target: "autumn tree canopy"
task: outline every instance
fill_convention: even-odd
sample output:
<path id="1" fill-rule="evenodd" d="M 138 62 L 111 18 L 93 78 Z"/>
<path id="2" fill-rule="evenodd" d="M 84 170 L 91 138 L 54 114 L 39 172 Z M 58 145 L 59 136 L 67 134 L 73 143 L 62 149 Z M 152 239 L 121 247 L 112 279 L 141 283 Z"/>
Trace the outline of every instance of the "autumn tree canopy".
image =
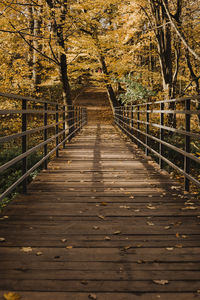
<path id="1" fill-rule="evenodd" d="M 130 74 L 141 84 L 156 92 L 159 98 L 165 97 L 170 98 L 188 94 L 194 94 L 199 93 L 200 65 L 200 0 L 138 0 L 124 1 L 109 0 L 105 1 L 101 0 L 92 1 L 88 0 L 2 0 L 0 4 L 0 55 L 1 67 L 0 72 L 1 90 L 8 92 L 34 94 L 40 93 L 42 86 L 52 86 L 59 82 L 64 102 L 68 105 L 72 105 L 71 89 L 89 83 L 106 86 L 112 108 L 118 104 L 116 93 L 116 86 L 123 77 Z"/>

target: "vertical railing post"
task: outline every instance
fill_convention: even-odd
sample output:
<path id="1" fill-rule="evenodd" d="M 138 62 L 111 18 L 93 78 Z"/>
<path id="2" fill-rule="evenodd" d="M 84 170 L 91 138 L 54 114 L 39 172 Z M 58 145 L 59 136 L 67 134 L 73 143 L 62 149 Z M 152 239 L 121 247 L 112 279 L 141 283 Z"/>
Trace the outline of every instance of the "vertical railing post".
<path id="1" fill-rule="evenodd" d="M 137 108 L 137 129 L 140 130 L 140 105 L 138 105 Z M 138 130 L 137 135 L 137 137 L 140 141 L 140 134 Z M 138 140 L 137 142 L 138 148 L 140 145 L 139 141 Z"/>
<path id="2" fill-rule="evenodd" d="M 128 127 L 130 128 L 128 128 L 130 135 L 131 133 L 131 105 L 129 105 L 128 108 Z"/>
<path id="3" fill-rule="evenodd" d="M 188 157 L 184 156 L 184 169 L 185 173 L 189 174 L 190 172 L 190 159 Z M 186 112 L 185 117 L 185 130 L 190 133 L 190 122 L 191 118 L 190 114 Z M 188 153 L 190 153 L 190 136 L 186 134 L 185 137 L 185 151 Z M 190 185 L 189 179 L 185 176 L 184 185 L 186 191 L 189 191 Z M 185 110 L 189 112 L 190 110 L 190 106 L 191 102 L 190 99 L 186 99 L 188 100 L 185 100 Z"/>
<path id="4" fill-rule="evenodd" d="M 75 124 L 75 129 L 79 128 L 78 127 L 78 120 L 79 114 L 78 113 L 78 109 L 76 106 L 74 109 L 74 118 L 75 122 L 74 120 Z"/>
<path id="5" fill-rule="evenodd" d="M 149 113 L 150 105 L 147 103 L 146 108 L 146 134 L 149 134 L 149 120 L 150 122 Z M 149 144 L 149 140 L 148 136 L 146 136 L 145 141 L 146 146 L 150 145 Z M 147 146 L 145 149 L 145 153 L 148 157 L 149 154 L 149 150 Z"/>
<path id="6" fill-rule="evenodd" d="M 22 114 L 22 132 L 25 132 L 27 129 L 27 114 L 28 113 L 24 112 Z M 22 135 L 22 153 L 25 153 L 27 150 L 27 136 L 26 133 L 23 137 Z M 24 175 L 27 171 L 27 157 L 26 157 L 22 159 L 22 175 Z M 27 178 L 25 178 L 22 183 L 23 189 L 23 193 L 27 193 Z M 22 101 L 22 110 L 26 111 L 27 107 L 27 102 L 24 98 Z"/>
<path id="7" fill-rule="evenodd" d="M 78 110 L 78 120 L 79 132 L 82 128 L 83 126 L 83 111 L 81 107 L 79 107 Z"/>
<path id="8" fill-rule="evenodd" d="M 79 131 L 82 129 L 83 125 L 83 111 L 81 107 L 76 108 L 78 109 L 77 112 L 78 113 L 77 120 L 77 125 L 79 128 L 78 132 Z"/>
<path id="9" fill-rule="evenodd" d="M 56 136 L 59 132 L 59 128 L 58 124 L 57 124 L 59 119 L 58 104 L 56 106 Z M 58 146 L 59 140 L 58 135 L 56 138 L 56 147 Z M 57 147 L 56 151 L 56 157 L 60 156 L 59 155 L 59 149 Z"/>
<path id="10" fill-rule="evenodd" d="M 160 104 L 160 111 L 161 109 L 160 116 L 160 140 L 163 141 L 164 139 L 164 129 L 162 127 L 164 124 L 164 113 L 162 112 L 164 109 L 164 104 L 162 101 Z M 163 156 L 164 152 L 164 147 L 162 143 L 160 141 L 159 146 L 159 155 L 160 153 L 159 162 L 160 168 L 163 169 L 164 163 L 164 162 L 161 156 Z"/>
<path id="11" fill-rule="evenodd" d="M 128 126 L 128 105 L 126 105 L 126 131 L 127 129 L 126 135 L 129 129 Z"/>
<path id="12" fill-rule="evenodd" d="M 134 128 L 133 130 L 134 124 L 134 114 L 133 109 L 134 111 L 134 107 L 135 106 L 131 105 L 131 134 L 134 135 Z M 131 136 L 132 141 L 134 141 L 134 138 Z"/>
<path id="13" fill-rule="evenodd" d="M 66 136 L 66 117 L 65 104 L 63 107 L 63 131 L 64 129 L 63 136 L 63 141 L 65 140 Z M 66 143 L 64 142 L 63 144 L 63 148 L 65 148 Z"/>
<path id="14" fill-rule="evenodd" d="M 123 131 L 124 133 L 125 123 L 125 107 L 124 106 L 122 107 L 123 111 L 122 109 L 123 113 L 122 117 L 123 123 L 122 122 Z"/>
<path id="15" fill-rule="evenodd" d="M 44 126 L 46 127 L 47 125 L 48 120 L 47 115 L 48 104 L 46 103 L 44 103 Z M 47 155 L 48 151 L 48 146 L 46 143 L 44 146 L 44 157 Z M 48 128 L 44 128 L 44 141 L 48 140 L 47 139 L 47 129 Z M 44 168 L 47 169 L 47 158 L 44 162 Z"/>

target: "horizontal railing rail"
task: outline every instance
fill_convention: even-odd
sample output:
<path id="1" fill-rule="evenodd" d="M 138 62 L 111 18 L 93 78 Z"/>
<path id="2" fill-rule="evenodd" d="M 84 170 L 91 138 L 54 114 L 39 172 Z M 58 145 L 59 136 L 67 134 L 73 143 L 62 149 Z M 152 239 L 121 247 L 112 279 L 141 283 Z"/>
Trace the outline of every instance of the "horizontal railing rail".
<path id="1" fill-rule="evenodd" d="M 190 97 L 152 102 L 121 106 L 115 108 L 115 124 L 140 147 L 146 150 L 145 151 L 146 155 L 152 154 L 159 159 L 159 164 L 161 169 L 163 168 L 165 163 L 180 173 L 184 176 L 184 186 L 186 191 L 189 191 L 190 183 L 194 184 L 200 188 L 200 132 L 199 128 L 200 116 L 200 111 L 196 110 L 196 102 L 200 102 L 200 96 L 194 96 Z M 178 161 L 175 161 L 169 154 L 170 150 L 178 157 Z M 192 145 L 195 145 L 196 152 L 191 152 Z M 191 163 L 195 163 L 195 167 L 191 168 Z M 172 110 L 171 104 L 174 106 Z M 196 170 L 194 175 L 194 169 Z"/>
<path id="2" fill-rule="evenodd" d="M 7 162 L 1 159 L 0 172 L 0 176 L 4 176 L 4 172 L 17 165 L 17 163 L 21 163 L 21 174 L 11 183 L 9 187 L 1 187 L 0 202 L 21 184 L 25 194 L 27 191 L 27 181 L 29 176 L 39 167 L 43 164 L 43 168 L 47 169 L 48 160 L 56 151 L 56 156 L 59 157 L 59 148 L 61 147 L 66 148 L 66 142 L 71 139 L 74 135 L 78 133 L 87 122 L 87 110 L 84 108 L 72 106 L 68 106 L 55 102 L 31 98 L 19 95 L 0 93 L 1 102 L 0 105 L 0 117 L 1 121 L 0 134 L 0 143 L 1 147 L 0 153 L 10 148 L 14 145 L 19 150 L 20 148 L 20 154 L 10 158 Z M 33 166 L 28 167 L 28 160 L 32 154 L 37 153 L 35 152 L 40 151 L 40 159 Z M 7 124 L 5 129 L 3 124 Z M 38 136 L 34 137 L 35 133 Z"/>

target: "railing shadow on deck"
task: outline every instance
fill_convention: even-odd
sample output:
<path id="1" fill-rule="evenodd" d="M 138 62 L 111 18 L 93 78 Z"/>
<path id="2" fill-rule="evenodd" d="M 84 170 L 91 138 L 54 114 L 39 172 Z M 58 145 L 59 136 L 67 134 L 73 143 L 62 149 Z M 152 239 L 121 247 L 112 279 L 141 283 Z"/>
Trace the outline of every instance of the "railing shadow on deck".
<path id="1" fill-rule="evenodd" d="M 78 133 L 87 122 L 87 110 L 84 108 L 71 106 L 71 107 L 61 104 L 41 99 L 37 99 L 13 94 L 8 94 L 0 93 L 0 97 L 2 97 L 8 108 L 0 110 L 1 124 L 1 132 L 0 137 L 1 151 L 6 149 L 11 142 L 11 148 L 14 145 L 20 148 L 20 154 L 3 163 L 0 167 L 0 174 L 17 164 L 21 163 L 21 176 L 16 179 L 10 186 L 3 190 L 3 192 L 0 196 L 0 202 L 21 184 L 23 188 L 23 192 L 27 192 L 27 179 L 37 168 L 43 166 L 46 170 L 47 168 L 48 159 L 56 152 L 56 156 L 59 157 L 59 149 L 62 145 L 64 149 L 66 142 Z M 40 151 L 40 159 L 34 165 L 29 168 L 28 165 L 28 160 L 32 154 L 37 153 L 35 152 Z M 3 123 L 9 124 L 4 129 Z"/>
<path id="2" fill-rule="evenodd" d="M 119 129 L 140 147 L 144 149 L 146 155 L 152 154 L 159 159 L 159 164 L 161 169 L 164 167 L 164 163 L 177 171 L 184 176 L 184 189 L 189 192 L 190 184 L 191 182 L 199 188 L 200 184 L 199 180 L 200 176 L 199 170 L 200 158 L 199 154 L 191 153 L 191 145 L 197 142 L 197 150 L 200 145 L 200 135 L 198 131 L 198 120 L 200 112 L 193 108 L 197 100 L 200 101 L 200 96 L 193 96 L 184 98 L 167 100 L 131 105 L 120 106 L 115 108 L 115 123 Z M 169 125 L 169 116 L 173 116 L 176 121 L 176 123 L 179 118 L 179 122 L 182 126 L 182 128 L 177 128 Z M 191 163 L 195 164 L 196 174 L 195 175 L 191 173 Z M 168 157 L 170 150 L 172 153 L 172 159 Z M 182 140 L 182 143 L 177 143 L 176 139 Z M 169 109 L 170 105 L 174 105 L 174 109 Z M 166 137 L 173 137 L 170 142 Z M 166 104 L 169 107 L 166 109 Z"/>

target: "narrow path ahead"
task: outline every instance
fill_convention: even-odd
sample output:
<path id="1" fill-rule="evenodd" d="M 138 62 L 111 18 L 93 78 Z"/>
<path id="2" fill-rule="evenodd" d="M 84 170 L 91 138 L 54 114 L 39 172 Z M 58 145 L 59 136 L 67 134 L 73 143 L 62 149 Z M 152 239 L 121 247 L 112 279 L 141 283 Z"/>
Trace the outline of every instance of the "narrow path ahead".
<path id="1" fill-rule="evenodd" d="M 60 152 L 60 157 L 51 162 L 47 171 L 43 171 L 29 187 L 28 195 L 19 196 L 6 210 L 0 220 L 0 300 L 5 291 L 16 291 L 21 295 L 21 299 L 34 300 L 84 300 L 88 299 L 109 300 L 122 300 L 136 299 L 143 300 L 170 299 L 183 300 L 200 299 L 200 210 L 195 199 L 189 199 L 169 177 L 159 171 L 150 159 L 145 158 L 135 145 L 126 140 L 112 125 L 98 125 L 94 126 L 86 126 L 81 133 L 68 144 L 66 149 Z"/>

